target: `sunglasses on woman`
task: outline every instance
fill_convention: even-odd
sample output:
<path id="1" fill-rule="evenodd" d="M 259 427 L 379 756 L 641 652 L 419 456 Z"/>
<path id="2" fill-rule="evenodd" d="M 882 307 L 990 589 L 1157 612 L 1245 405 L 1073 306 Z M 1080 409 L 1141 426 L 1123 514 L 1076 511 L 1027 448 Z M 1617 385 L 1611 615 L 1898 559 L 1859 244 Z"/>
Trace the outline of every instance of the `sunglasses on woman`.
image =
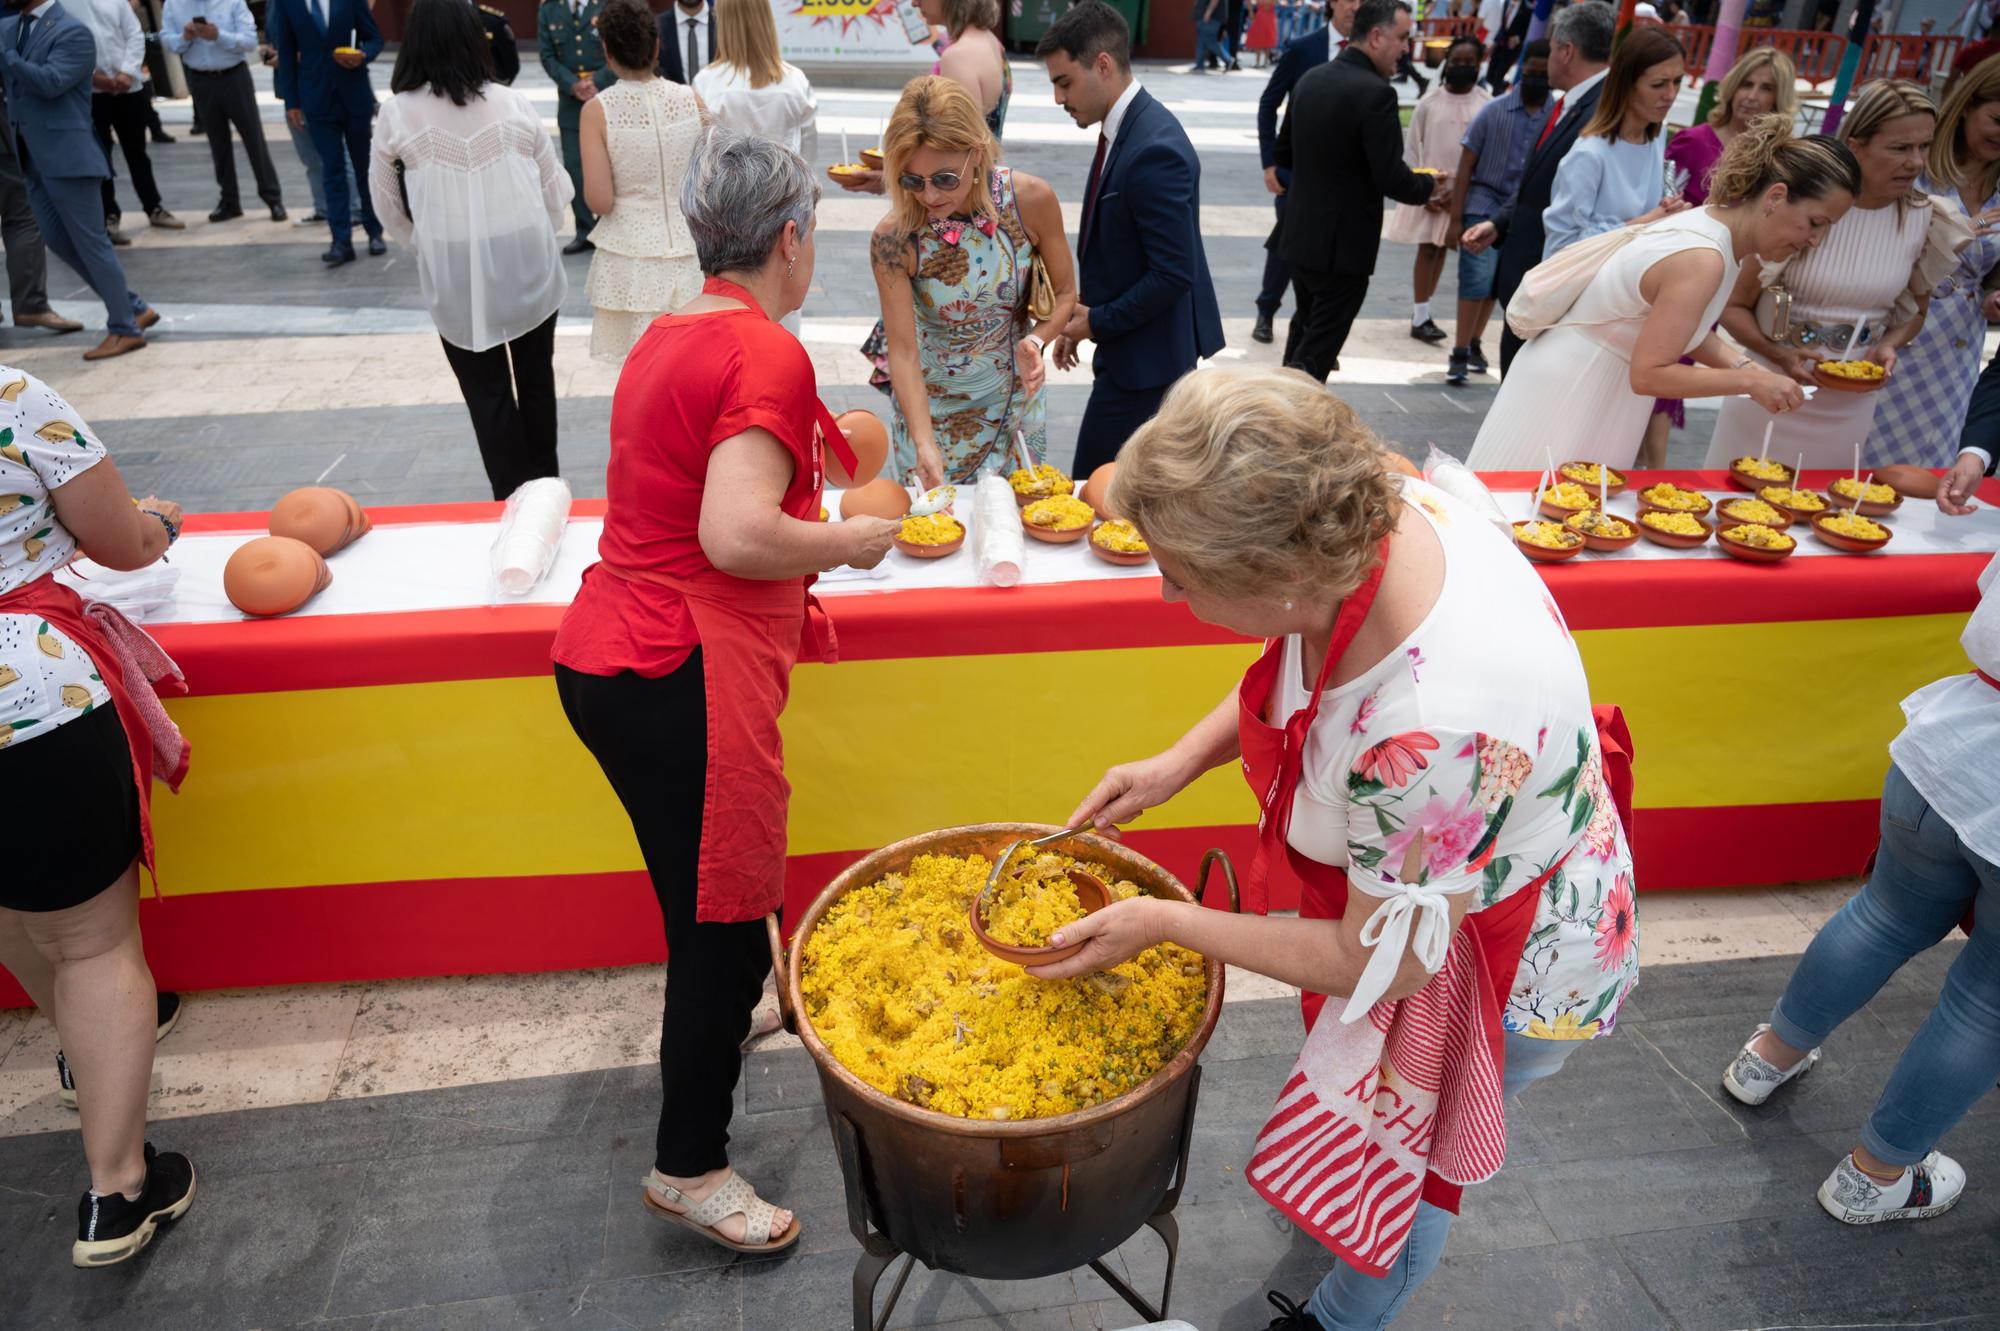
<path id="1" fill-rule="evenodd" d="M 927 183 L 941 192 L 949 192 L 957 189 L 962 182 L 964 169 L 968 166 L 971 154 L 970 149 L 959 171 L 941 171 L 927 177 L 912 173 L 903 173 L 898 178 L 898 184 L 904 191 L 915 194 L 922 191 Z"/>

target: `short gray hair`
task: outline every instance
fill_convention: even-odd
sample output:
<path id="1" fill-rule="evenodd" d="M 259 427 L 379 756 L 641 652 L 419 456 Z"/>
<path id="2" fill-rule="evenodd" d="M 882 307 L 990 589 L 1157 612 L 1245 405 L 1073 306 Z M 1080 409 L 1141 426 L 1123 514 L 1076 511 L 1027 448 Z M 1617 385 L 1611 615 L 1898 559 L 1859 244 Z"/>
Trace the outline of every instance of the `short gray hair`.
<path id="1" fill-rule="evenodd" d="M 1601 0 L 1587 0 L 1583 3 L 1572 4 L 1557 13 L 1551 23 L 1549 34 L 1551 45 L 1570 42 L 1584 59 L 1593 63 L 1605 63 L 1610 60 L 1616 29 L 1616 15 L 1611 5 Z"/>
<path id="2" fill-rule="evenodd" d="M 707 275 L 763 268 L 788 221 L 796 222 L 801 238 L 810 235 L 821 190 L 816 176 L 799 156 L 775 141 L 756 134 L 715 126 L 706 131 L 694 150 L 681 190 L 680 204 L 695 245 L 701 270 Z"/>

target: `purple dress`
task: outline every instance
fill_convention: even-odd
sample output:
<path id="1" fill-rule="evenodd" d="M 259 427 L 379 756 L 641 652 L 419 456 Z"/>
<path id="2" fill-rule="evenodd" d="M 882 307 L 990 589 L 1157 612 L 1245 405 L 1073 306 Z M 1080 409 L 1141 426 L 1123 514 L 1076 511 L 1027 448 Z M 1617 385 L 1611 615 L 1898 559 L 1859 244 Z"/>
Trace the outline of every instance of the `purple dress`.
<path id="1" fill-rule="evenodd" d="M 1664 151 L 1670 172 L 1676 167 L 1686 175 L 1680 194 L 1692 207 L 1699 207 L 1706 203 L 1710 175 L 1725 150 L 1714 128 L 1705 122 L 1674 134 Z M 1685 426 L 1684 404 L 1678 399 L 1656 399 L 1654 411 L 1668 416 L 1674 429 Z M 1683 357 L 1682 364 L 1693 364 L 1691 358 Z"/>

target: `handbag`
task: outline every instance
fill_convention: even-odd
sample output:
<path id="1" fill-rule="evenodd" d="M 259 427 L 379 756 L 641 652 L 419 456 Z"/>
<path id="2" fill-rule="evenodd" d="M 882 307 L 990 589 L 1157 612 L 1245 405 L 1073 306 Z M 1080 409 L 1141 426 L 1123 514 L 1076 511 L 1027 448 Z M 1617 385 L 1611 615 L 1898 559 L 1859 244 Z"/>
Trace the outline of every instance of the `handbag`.
<path id="1" fill-rule="evenodd" d="M 1038 249 L 1031 251 L 1026 297 L 1026 311 L 1034 321 L 1039 322 L 1051 317 L 1055 309 L 1055 291 L 1052 278 L 1040 253 Z"/>
<path id="2" fill-rule="evenodd" d="M 1572 244 L 1527 272 L 1506 308 L 1506 323 L 1525 341 L 1561 323 L 1605 263 L 1636 236 L 1640 228 L 1626 227 L 1600 234 Z"/>

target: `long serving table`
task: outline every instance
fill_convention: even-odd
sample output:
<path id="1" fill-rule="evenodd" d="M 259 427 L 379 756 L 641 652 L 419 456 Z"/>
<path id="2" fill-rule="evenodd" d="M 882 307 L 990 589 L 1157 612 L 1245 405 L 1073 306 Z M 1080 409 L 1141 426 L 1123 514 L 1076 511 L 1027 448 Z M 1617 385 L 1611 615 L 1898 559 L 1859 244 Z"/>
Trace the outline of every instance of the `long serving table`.
<path id="1" fill-rule="evenodd" d="M 560 712 L 547 659 L 555 627 L 594 553 L 603 504 L 579 502 L 551 576 L 526 600 L 493 605 L 485 568 L 499 505 L 370 509 L 375 531 L 333 559 L 334 584 L 298 615 L 246 621 L 220 593 L 227 554 L 263 529 L 263 515 L 196 516 L 172 556 L 182 572 L 176 598 L 147 624 L 185 671 L 194 692 L 168 705 L 194 745 L 183 793 L 154 800 L 163 897 L 142 907 L 149 954 L 161 985 L 188 988 L 629 964 L 665 955 L 658 919 L 627 818 Z M 2000 536 L 2000 486 L 1988 483 L 1980 513 L 1949 522 L 1914 500 L 1890 521 L 1896 540 L 1875 556 L 1834 556 L 1808 537 L 1785 564 L 1748 567 L 1710 549 L 1672 554 L 1649 547 L 1540 567 L 1587 663 L 1595 698 L 1624 707 L 1636 743 L 1638 877 L 1642 888 L 1790 882 L 1858 872 L 1874 840 L 1876 797 L 1905 693 L 1967 665 L 1956 640 Z M 792 799 L 787 910 L 793 917 L 833 874 L 870 848 L 935 827 L 1007 819 L 1061 821 L 1110 763 L 1159 751 L 1226 693 L 1258 649 L 1161 602 L 1155 570 L 1113 568 L 1081 548 L 1030 544 L 1025 584 L 1008 590 L 974 586 L 970 552 L 931 562 L 892 553 L 881 576 L 829 579 L 818 589 L 839 635 L 839 665 L 801 665 L 784 725 Z M 1212 772 L 1134 828 L 1132 843 L 1186 877 L 1211 844 L 1247 854 L 1255 808 L 1235 770 Z M 1533 475 L 1487 476 L 1502 502 L 1525 514 Z M 1716 473 L 1662 474 L 1721 493 Z M 25 1001 L 0 975 L 0 1003 Z"/>

